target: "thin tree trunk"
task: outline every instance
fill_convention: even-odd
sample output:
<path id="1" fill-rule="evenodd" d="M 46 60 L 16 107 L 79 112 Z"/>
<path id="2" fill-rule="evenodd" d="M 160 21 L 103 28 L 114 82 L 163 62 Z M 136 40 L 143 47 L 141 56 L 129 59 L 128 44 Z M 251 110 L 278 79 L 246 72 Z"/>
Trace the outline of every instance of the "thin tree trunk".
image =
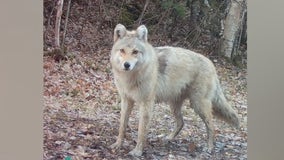
<path id="1" fill-rule="evenodd" d="M 235 51 L 238 52 L 240 44 L 241 44 L 241 41 L 243 33 L 244 26 L 245 20 L 245 11 L 242 11 L 242 16 L 240 18 L 240 22 L 238 36 L 238 41 L 235 47 L 236 48 Z"/>
<path id="2" fill-rule="evenodd" d="M 233 50 L 235 42 L 237 35 L 238 30 L 240 26 L 241 13 L 242 9 L 242 5 L 241 5 L 244 0 L 231 0 L 230 7 L 228 14 L 225 20 L 224 28 L 223 39 L 221 46 L 221 55 L 223 55 L 229 59 L 232 59 Z"/>
<path id="3" fill-rule="evenodd" d="M 190 24 L 192 27 L 192 29 L 196 29 L 198 27 L 198 23 L 201 6 L 200 5 L 200 1 L 198 0 L 192 0 L 191 8 L 190 19 Z"/>
<path id="4" fill-rule="evenodd" d="M 64 1 L 62 0 L 58 0 L 57 7 L 56 23 L 55 24 L 55 46 L 56 48 L 60 48 L 60 27 L 61 19 L 63 4 Z"/>
<path id="5" fill-rule="evenodd" d="M 193 48 L 195 46 L 197 42 L 201 32 L 200 21 L 201 6 L 201 2 L 198 0 L 192 0 L 190 6 L 190 12 L 189 27 L 190 25 L 189 31 L 186 37 L 186 39 L 190 39 L 191 43 L 190 43 Z"/>
<path id="6" fill-rule="evenodd" d="M 143 10 L 140 16 L 138 21 L 138 25 L 141 25 L 141 22 L 145 13 L 146 10 L 149 3 L 149 0 L 146 0 Z"/>
<path id="7" fill-rule="evenodd" d="M 65 39 L 67 28 L 68 21 L 70 9 L 71 0 L 68 0 L 68 6 L 66 16 L 64 27 L 63 35 L 62 40 L 61 48 L 64 53 L 64 47 Z"/>

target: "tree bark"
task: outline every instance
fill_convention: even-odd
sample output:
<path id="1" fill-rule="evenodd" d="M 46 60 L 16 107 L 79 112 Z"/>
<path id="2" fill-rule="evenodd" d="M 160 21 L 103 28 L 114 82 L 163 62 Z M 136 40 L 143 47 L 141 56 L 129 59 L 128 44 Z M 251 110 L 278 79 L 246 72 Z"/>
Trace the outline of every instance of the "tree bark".
<path id="1" fill-rule="evenodd" d="M 71 0 L 68 0 L 68 6 L 66 16 L 64 27 L 63 35 L 62 40 L 61 48 L 64 52 L 64 47 L 65 39 L 67 28 L 68 21 L 70 10 L 70 8 Z"/>
<path id="2" fill-rule="evenodd" d="M 199 16 L 201 7 L 200 4 L 199 0 L 192 0 L 191 8 L 190 19 L 190 24 L 192 28 L 192 29 L 196 29 L 198 25 Z"/>
<path id="3" fill-rule="evenodd" d="M 62 0 L 58 0 L 57 7 L 56 23 L 55 24 L 55 46 L 56 48 L 60 48 L 60 27 L 61 19 L 63 4 L 64 1 Z"/>
<path id="4" fill-rule="evenodd" d="M 241 21 L 240 20 L 241 18 L 242 4 L 244 0 L 231 0 L 229 11 L 227 16 L 225 20 L 224 28 L 223 39 L 221 46 L 221 50 L 220 53 L 229 59 L 232 59 L 233 57 L 233 50 L 235 42 L 237 37 L 237 33 L 239 29 Z"/>

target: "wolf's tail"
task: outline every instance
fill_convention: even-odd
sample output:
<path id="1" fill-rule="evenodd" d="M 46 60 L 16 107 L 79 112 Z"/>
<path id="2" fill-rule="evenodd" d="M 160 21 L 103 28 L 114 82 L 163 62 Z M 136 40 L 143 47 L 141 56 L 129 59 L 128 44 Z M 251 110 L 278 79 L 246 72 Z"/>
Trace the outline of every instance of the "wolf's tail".
<path id="1" fill-rule="evenodd" d="M 212 101 L 213 107 L 213 114 L 218 118 L 223 120 L 237 128 L 239 128 L 239 119 L 236 112 L 233 109 L 227 101 L 224 95 L 220 86 L 219 80 L 217 80 L 217 86 L 214 97 Z"/>

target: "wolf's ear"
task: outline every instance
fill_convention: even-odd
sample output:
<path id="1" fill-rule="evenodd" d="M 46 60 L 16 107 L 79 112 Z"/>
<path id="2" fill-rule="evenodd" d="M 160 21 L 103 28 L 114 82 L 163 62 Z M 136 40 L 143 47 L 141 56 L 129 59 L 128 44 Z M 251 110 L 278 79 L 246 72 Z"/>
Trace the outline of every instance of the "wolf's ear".
<path id="1" fill-rule="evenodd" d="M 115 43 L 118 39 L 118 38 L 122 38 L 126 35 L 126 31 L 127 31 L 125 26 L 121 24 L 117 24 L 114 30 L 114 38 L 113 36 L 114 40 Z"/>
<path id="2" fill-rule="evenodd" d="M 136 31 L 139 39 L 140 39 L 146 42 L 147 40 L 148 31 L 145 25 L 142 25 L 138 27 Z"/>

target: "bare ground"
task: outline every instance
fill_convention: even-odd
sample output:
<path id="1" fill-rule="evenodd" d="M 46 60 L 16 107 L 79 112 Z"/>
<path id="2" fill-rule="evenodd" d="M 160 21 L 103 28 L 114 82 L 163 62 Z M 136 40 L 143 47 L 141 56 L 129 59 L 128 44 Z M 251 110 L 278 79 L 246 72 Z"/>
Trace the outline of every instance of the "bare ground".
<path id="1" fill-rule="evenodd" d="M 109 146 L 114 143 L 118 132 L 120 111 L 117 91 L 114 85 L 109 63 L 109 51 L 105 50 L 103 54 L 83 54 L 79 52 L 75 52 L 70 55 L 67 61 L 55 62 L 53 58 L 49 56 L 44 57 L 44 132 L 44 160 L 61 159 L 148 159 L 160 159 L 158 160 L 175 159 L 247 159 L 247 96 L 246 69 L 240 69 L 230 65 L 219 59 L 214 60 L 225 93 L 229 101 L 239 114 L 241 121 L 241 128 L 238 130 L 232 128 L 222 121 L 214 119 L 215 129 L 215 151 L 211 155 L 203 150 L 206 145 L 206 132 L 204 124 L 189 106 L 189 102 L 186 102 L 183 107 L 185 126 L 177 137 L 172 141 L 167 143 L 163 141 L 164 137 L 174 128 L 173 119 L 170 113 L 168 106 L 164 104 L 155 104 L 154 113 L 148 137 L 148 143 L 144 150 L 142 157 L 136 158 L 126 155 L 135 147 L 137 135 L 138 119 L 137 106 L 133 111 L 127 131 L 125 141 L 121 150 L 112 150 Z"/>

